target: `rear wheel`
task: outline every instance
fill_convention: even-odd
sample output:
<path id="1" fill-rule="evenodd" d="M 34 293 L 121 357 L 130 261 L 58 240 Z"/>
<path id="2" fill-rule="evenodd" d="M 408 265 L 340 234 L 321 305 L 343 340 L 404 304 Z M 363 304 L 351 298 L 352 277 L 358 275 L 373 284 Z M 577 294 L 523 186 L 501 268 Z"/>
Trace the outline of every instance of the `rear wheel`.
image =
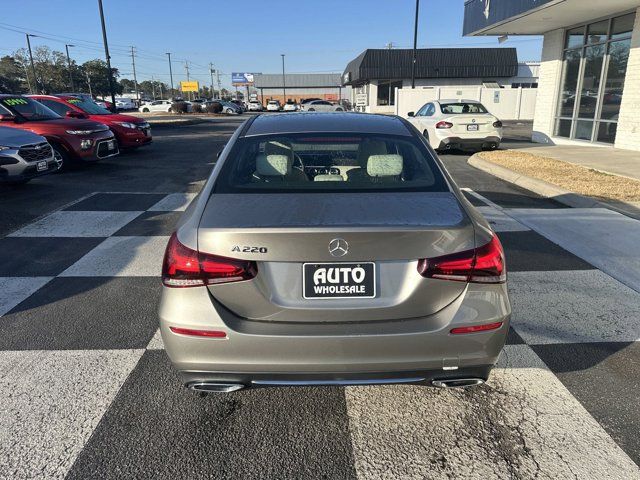
<path id="1" fill-rule="evenodd" d="M 338 111 L 342 112 L 343 110 L 344 109 L 339 107 L 335 109 L 337 110 L 335 111 Z"/>
<path id="2" fill-rule="evenodd" d="M 149 112 L 149 109 L 147 108 L 143 108 L 143 110 L 141 111 L 145 112 Z"/>
<path id="3" fill-rule="evenodd" d="M 225 111 L 226 114 L 232 114 L 233 112 L 234 111 L 230 108 L 227 108 Z"/>
<path id="4" fill-rule="evenodd" d="M 316 110 L 313 108 L 309 108 L 308 111 L 311 112 Z"/>

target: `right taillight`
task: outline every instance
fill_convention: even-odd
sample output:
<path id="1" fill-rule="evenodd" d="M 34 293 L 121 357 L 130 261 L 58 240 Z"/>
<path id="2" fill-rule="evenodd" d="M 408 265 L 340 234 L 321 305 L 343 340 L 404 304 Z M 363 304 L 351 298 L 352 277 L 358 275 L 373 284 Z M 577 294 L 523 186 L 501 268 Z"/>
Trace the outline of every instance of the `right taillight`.
<path id="1" fill-rule="evenodd" d="M 180 243 L 175 232 L 168 243 L 164 258 L 162 272 L 162 281 L 165 286 L 180 288 L 218 284 L 253 279 L 257 273 L 257 266 L 255 262 L 228 258 L 199 252 L 191 249 Z"/>
<path id="2" fill-rule="evenodd" d="M 453 127 L 453 125 L 451 122 L 443 121 L 439 121 L 435 126 L 435 128 L 440 129 L 449 129 Z"/>
<path id="3" fill-rule="evenodd" d="M 502 283 L 506 281 L 506 272 L 503 248 L 498 238 L 494 235 L 489 243 L 474 249 L 438 257 L 418 260 L 418 271 L 423 277 L 428 278 L 477 283 Z"/>

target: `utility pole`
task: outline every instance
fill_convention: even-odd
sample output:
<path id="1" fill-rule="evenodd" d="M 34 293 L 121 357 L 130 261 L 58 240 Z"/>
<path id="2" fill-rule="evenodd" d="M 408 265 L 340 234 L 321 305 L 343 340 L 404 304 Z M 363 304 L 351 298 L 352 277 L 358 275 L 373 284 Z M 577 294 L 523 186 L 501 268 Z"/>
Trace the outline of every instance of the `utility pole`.
<path id="1" fill-rule="evenodd" d="M 89 74 L 86 72 L 85 71 L 90 96 L 93 98 L 92 92 L 91 81 Z"/>
<path id="2" fill-rule="evenodd" d="M 174 86 L 173 82 L 172 69 L 171 58 L 171 54 L 170 52 L 166 52 L 167 57 L 168 55 L 169 69 L 170 77 L 171 91 L 172 96 L 173 94 Z"/>
<path id="3" fill-rule="evenodd" d="M 211 98 L 213 99 L 215 98 L 214 91 L 214 83 L 213 74 L 214 72 L 213 65 L 210 61 L 209 67 L 210 66 L 211 87 Z"/>
<path id="4" fill-rule="evenodd" d="M 282 60 L 282 71 L 283 91 L 283 105 L 286 101 L 286 95 L 285 76 L 285 54 L 281 54 Z"/>
<path id="5" fill-rule="evenodd" d="M 140 104 L 140 98 L 137 80 L 136 74 L 135 59 L 135 51 L 133 46 L 131 46 L 131 52 L 133 71 L 135 90 L 137 102 L 138 102 L 138 107 Z"/>
<path id="6" fill-rule="evenodd" d="M 76 45 L 70 44 L 65 44 L 66 53 L 68 65 L 69 75 L 70 84 L 71 92 L 75 92 L 74 84 L 73 79 L 72 65 L 71 64 L 69 52 L 69 47 L 73 47 Z"/>
<path id="7" fill-rule="evenodd" d="M 219 73 L 219 69 L 216 69 L 216 76 L 218 88 L 218 98 L 222 100 L 221 84 Z"/>
<path id="8" fill-rule="evenodd" d="M 32 73 L 34 80 L 35 91 L 31 91 L 31 93 L 38 93 L 39 84 L 36 76 L 36 72 L 33 58 L 31 46 L 30 41 L 30 37 L 37 37 L 37 35 L 29 34 L 27 32 L 26 37 L 30 61 Z"/>
<path id="9" fill-rule="evenodd" d="M 190 81 L 189 70 L 189 68 L 188 61 L 185 61 L 185 65 L 187 81 L 188 82 Z M 189 100 L 191 100 L 191 93 L 189 90 L 188 95 Z"/>
<path id="10" fill-rule="evenodd" d="M 417 51 L 417 38 L 418 28 L 419 6 L 419 0 L 416 0 L 415 18 L 414 27 L 414 34 L 413 53 L 412 57 L 411 80 L 411 88 L 415 90 L 415 77 L 416 67 L 417 57 L 416 59 Z"/>
<path id="11" fill-rule="evenodd" d="M 109 52 L 105 22 L 103 9 L 102 0 L 98 0 L 99 11 L 100 15 L 102 31 L 105 54 L 107 66 L 110 91 L 112 103 L 112 110 L 115 114 L 116 110 L 115 92 Z"/>

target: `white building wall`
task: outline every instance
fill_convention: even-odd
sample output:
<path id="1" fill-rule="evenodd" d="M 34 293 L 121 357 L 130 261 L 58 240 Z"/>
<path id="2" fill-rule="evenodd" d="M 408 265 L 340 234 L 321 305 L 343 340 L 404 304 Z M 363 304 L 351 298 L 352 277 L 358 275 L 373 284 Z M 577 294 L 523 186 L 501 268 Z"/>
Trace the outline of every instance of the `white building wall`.
<path id="1" fill-rule="evenodd" d="M 640 105 L 640 7 L 637 11 L 633 34 L 631 42 L 631 47 L 626 76 L 616 137 L 615 147 L 640 151 L 640 108 L 637 107 Z"/>
<path id="2" fill-rule="evenodd" d="M 559 29 L 544 34 L 542 57 L 539 72 L 538 89 L 533 127 L 533 141 L 541 143 L 551 143 L 550 137 L 553 135 L 553 126 L 557 100 L 562 71 L 562 64 L 564 33 L 564 29 Z"/>

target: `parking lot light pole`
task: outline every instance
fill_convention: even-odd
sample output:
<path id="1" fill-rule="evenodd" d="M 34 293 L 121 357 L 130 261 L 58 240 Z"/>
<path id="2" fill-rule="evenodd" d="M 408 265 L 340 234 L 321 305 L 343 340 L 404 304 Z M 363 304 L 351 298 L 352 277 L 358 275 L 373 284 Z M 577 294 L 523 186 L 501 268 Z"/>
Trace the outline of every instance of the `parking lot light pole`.
<path id="1" fill-rule="evenodd" d="M 107 67 L 108 72 L 107 72 L 112 103 L 112 110 L 115 114 L 116 110 L 115 94 L 114 85 L 112 71 L 110 61 L 106 29 L 103 10 L 102 0 L 98 0 L 99 12 L 100 14 L 102 31 Z"/>
<path id="2" fill-rule="evenodd" d="M 37 35 L 30 34 L 26 33 L 26 38 L 28 49 L 30 59 L 30 63 L 32 72 L 34 79 L 35 92 L 33 91 L 30 93 L 38 93 L 39 86 L 38 83 L 32 52 L 30 41 L 30 37 L 37 37 Z"/>
<path id="3" fill-rule="evenodd" d="M 70 44 L 65 44 L 66 53 L 68 65 L 69 75 L 70 84 L 71 92 L 75 92 L 73 77 L 72 66 L 69 53 L 69 47 L 73 47 L 76 45 Z"/>
<path id="4" fill-rule="evenodd" d="M 283 91 L 283 104 L 286 103 L 286 91 L 285 72 L 285 54 L 281 54 L 282 60 L 282 71 Z"/>
<path id="5" fill-rule="evenodd" d="M 413 52 L 412 57 L 411 80 L 411 88 L 415 90 L 415 80 L 416 64 L 417 60 L 416 56 L 417 52 L 417 38 L 418 28 L 419 6 L 419 0 L 416 0 L 415 18 L 414 27 L 414 33 Z"/>
<path id="6" fill-rule="evenodd" d="M 168 55 L 169 69 L 170 76 L 171 92 L 172 97 L 174 94 L 174 86 L 172 73 L 171 54 L 170 52 L 166 52 L 167 57 Z"/>

